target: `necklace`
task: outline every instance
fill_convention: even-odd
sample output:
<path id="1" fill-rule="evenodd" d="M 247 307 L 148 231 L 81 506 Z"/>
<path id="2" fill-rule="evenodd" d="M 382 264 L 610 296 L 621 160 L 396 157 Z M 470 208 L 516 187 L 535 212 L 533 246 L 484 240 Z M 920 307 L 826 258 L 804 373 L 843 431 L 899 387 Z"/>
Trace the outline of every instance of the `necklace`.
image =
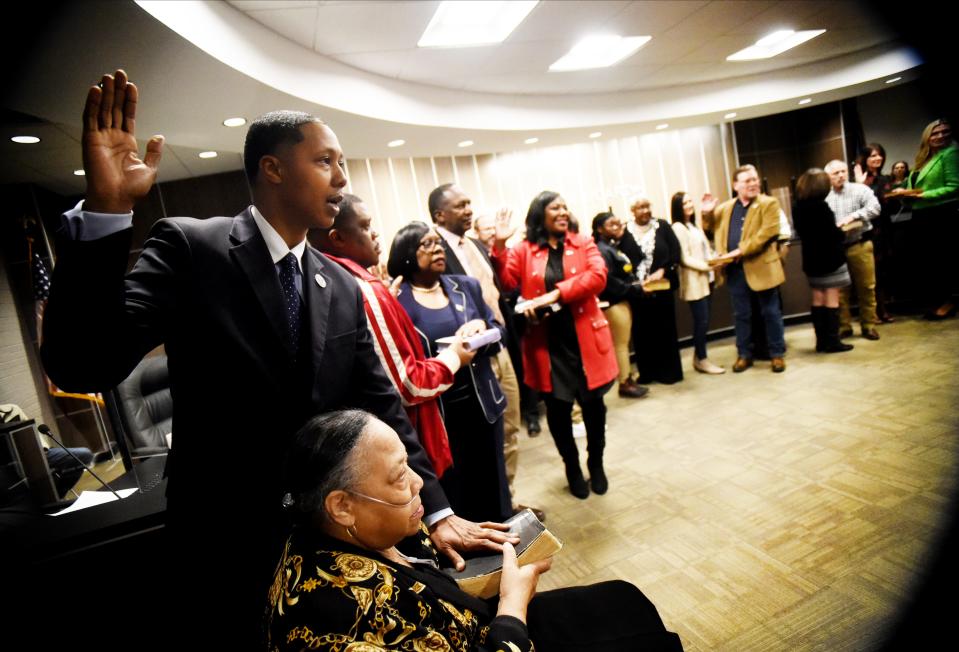
<path id="1" fill-rule="evenodd" d="M 439 291 L 441 286 L 439 281 L 436 281 L 434 285 L 428 288 L 419 287 L 411 283 L 410 285 L 414 292 L 427 293 L 433 293 Z"/>

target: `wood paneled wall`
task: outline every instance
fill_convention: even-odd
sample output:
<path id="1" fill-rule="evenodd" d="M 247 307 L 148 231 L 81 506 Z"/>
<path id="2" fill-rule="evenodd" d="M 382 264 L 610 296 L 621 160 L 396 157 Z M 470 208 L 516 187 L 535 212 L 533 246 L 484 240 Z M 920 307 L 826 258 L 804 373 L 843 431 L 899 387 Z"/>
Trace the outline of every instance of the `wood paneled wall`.
<path id="1" fill-rule="evenodd" d="M 651 199 L 656 216 L 668 219 L 669 202 L 673 193 L 684 189 L 698 199 L 707 190 L 721 198 L 728 198 L 730 184 L 727 170 L 733 157 L 720 126 L 714 125 L 616 139 L 596 140 L 569 145 L 523 149 L 504 153 L 434 157 L 402 157 L 379 159 L 348 159 L 349 192 L 360 196 L 372 208 L 376 227 L 384 244 L 384 259 L 394 235 L 399 228 L 413 220 L 430 221 L 427 206 L 428 193 L 439 184 L 454 182 L 461 186 L 472 199 L 474 216 L 506 206 L 512 210 L 514 224 L 522 224 L 531 200 L 542 190 L 554 190 L 561 193 L 584 230 L 588 230 L 593 215 L 610 207 L 620 216 L 629 218 L 628 201 L 635 194 L 645 194 Z"/>

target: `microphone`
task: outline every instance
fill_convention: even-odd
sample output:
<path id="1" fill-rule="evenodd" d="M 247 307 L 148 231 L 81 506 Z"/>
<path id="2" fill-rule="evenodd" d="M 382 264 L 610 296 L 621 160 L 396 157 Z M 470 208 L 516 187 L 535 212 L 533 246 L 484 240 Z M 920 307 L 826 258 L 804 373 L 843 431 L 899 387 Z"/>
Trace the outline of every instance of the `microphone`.
<path id="1" fill-rule="evenodd" d="M 87 467 L 79 458 L 54 436 L 49 427 L 45 424 L 39 424 L 37 427 L 38 431 L 51 439 L 66 452 L 83 468 L 96 478 L 100 483 L 114 494 L 118 500 L 122 498 L 113 488 L 96 474 L 91 467 Z"/>

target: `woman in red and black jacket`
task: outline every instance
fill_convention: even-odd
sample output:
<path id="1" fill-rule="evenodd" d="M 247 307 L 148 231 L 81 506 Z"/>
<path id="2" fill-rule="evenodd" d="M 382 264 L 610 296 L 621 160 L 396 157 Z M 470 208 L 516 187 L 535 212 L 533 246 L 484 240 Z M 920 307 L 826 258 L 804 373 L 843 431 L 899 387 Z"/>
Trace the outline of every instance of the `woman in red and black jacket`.
<path id="1" fill-rule="evenodd" d="M 531 202 L 526 219 L 526 239 L 507 251 L 505 244 L 512 232 L 506 215 L 498 218 L 492 259 L 506 291 L 519 287 L 530 323 L 522 342 L 525 383 L 542 394 L 547 410 L 547 423 L 564 463 L 571 493 L 578 498 L 587 498 L 591 489 L 600 495 L 608 490 L 608 482 L 603 466 L 606 410 L 603 397 L 617 376 L 617 366 L 608 322 L 598 306 L 597 295 L 605 289 L 607 273 L 605 262 L 595 243 L 588 237 L 569 231 L 571 216 L 563 198 L 557 192 L 543 191 Z M 580 467 L 577 448 L 573 438 L 571 414 L 574 400 L 580 403 L 587 432 L 587 466 L 591 477 L 588 486 Z"/>

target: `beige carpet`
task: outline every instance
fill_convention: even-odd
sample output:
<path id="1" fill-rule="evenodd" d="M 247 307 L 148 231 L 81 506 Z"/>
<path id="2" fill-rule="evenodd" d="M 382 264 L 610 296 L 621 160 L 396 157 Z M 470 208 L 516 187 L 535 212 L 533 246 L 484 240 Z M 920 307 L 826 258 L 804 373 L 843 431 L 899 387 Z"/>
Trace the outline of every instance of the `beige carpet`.
<path id="1" fill-rule="evenodd" d="M 878 343 L 852 337 L 855 350 L 846 354 L 815 354 L 812 327 L 787 328 L 788 370 L 774 375 L 764 362 L 743 373 L 709 377 L 691 371 L 691 349 L 682 350 L 686 380 L 673 386 L 654 385 L 645 399 L 621 399 L 610 391 L 606 459 L 610 493 L 580 501 L 568 494 L 562 466 L 546 428 L 538 439 L 522 434 L 517 500 L 546 509 L 548 527 L 566 542 L 551 571 L 541 578 L 541 589 L 620 578 L 636 583 L 656 604 L 668 628 L 680 635 L 686 650 L 871 650 L 877 647 L 914 584 L 944 527 L 943 514 L 956 487 L 959 321 L 932 323 L 904 318 L 882 328 Z M 736 355 L 731 340 L 712 344 L 709 358 L 729 368 Z M 578 440 L 585 466 L 585 440 Z"/>

